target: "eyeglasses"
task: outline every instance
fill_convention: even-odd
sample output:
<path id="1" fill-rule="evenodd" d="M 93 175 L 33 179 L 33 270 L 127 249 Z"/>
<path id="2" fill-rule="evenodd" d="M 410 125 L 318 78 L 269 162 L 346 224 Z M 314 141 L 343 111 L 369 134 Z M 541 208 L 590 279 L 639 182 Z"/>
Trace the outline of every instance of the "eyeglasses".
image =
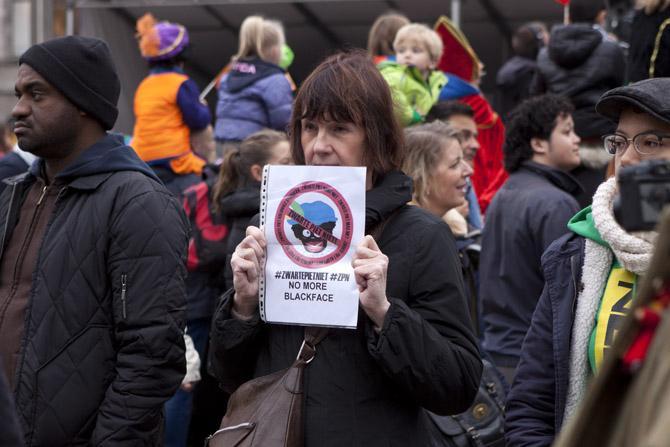
<path id="1" fill-rule="evenodd" d="M 622 154 L 629 148 L 631 141 L 636 152 L 641 155 L 652 155 L 664 150 L 670 149 L 670 135 L 659 134 L 652 132 L 645 132 L 635 136 L 631 139 L 619 134 L 611 134 L 603 137 L 604 149 L 611 155 Z"/>

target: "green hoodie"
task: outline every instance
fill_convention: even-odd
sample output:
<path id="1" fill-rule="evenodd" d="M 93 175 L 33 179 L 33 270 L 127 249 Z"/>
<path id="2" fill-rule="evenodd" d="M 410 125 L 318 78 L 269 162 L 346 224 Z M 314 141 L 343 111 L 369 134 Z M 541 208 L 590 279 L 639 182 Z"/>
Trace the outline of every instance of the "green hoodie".
<path id="1" fill-rule="evenodd" d="M 580 211 L 574 216 L 570 220 L 568 224 L 568 229 L 581 236 L 592 240 L 600 245 L 609 248 L 609 245 L 602 238 L 595 226 L 592 214 L 592 209 L 590 205 Z"/>
<path id="2" fill-rule="evenodd" d="M 606 349 L 612 342 L 614 338 L 613 334 L 620 328 L 621 321 L 630 305 L 630 300 L 635 296 L 637 279 L 636 275 L 626 271 L 614 257 L 606 285 L 601 295 L 599 307 L 595 317 L 595 322 L 588 348 L 588 357 L 592 372 L 596 374 L 601 363 Z M 606 248 L 610 248 L 607 242 L 603 240 L 594 223 L 591 205 L 576 214 L 568 223 L 568 227 L 572 232 L 589 239 Z"/>
<path id="3" fill-rule="evenodd" d="M 402 124 L 406 126 L 420 122 L 438 100 L 440 92 L 447 82 L 447 77 L 440 71 L 431 71 L 427 81 L 423 77 L 418 69 L 391 61 L 384 61 L 378 65 L 380 72 L 390 86 L 397 112 Z"/>

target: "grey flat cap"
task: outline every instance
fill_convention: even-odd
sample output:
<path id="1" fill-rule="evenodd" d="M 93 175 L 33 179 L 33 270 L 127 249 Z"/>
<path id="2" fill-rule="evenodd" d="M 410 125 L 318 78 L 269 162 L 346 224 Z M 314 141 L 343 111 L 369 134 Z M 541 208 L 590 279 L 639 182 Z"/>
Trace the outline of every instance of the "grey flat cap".
<path id="1" fill-rule="evenodd" d="M 596 105 L 596 111 L 600 114 L 617 122 L 623 109 L 633 106 L 666 123 L 670 124 L 670 78 L 655 78 L 643 80 L 626 86 L 616 88 L 608 91 L 601 97 Z"/>

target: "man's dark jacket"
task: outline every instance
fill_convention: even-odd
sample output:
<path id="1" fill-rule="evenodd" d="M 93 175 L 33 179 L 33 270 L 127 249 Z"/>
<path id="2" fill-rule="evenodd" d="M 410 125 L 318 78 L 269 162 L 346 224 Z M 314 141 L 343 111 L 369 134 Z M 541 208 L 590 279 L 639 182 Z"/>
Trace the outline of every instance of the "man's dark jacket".
<path id="1" fill-rule="evenodd" d="M 384 447 L 429 445 L 423 408 L 441 414 L 457 414 L 468 408 L 478 388 L 482 367 L 465 302 L 459 261 L 453 237 L 445 223 L 425 211 L 405 204 L 411 199 L 411 180 L 400 173 L 392 173 L 366 195 L 366 231 L 370 234 L 379 223 L 389 218 L 377 240 L 380 248 L 388 256 L 387 293 L 391 303 L 379 335 L 373 329 L 373 324 L 363 311 L 359 312 L 357 330 L 331 329 L 327 338 L 318 345 L 316 355 L 305 371 L 305 447 L 351 446 Z M 303 339 L 303 327 L 265 324 L 257 317 L 248 322 L 231 318 L 232 294 L 227 294 L 217 310 L 212 327 L 210 362 L 224 389 L 232 391 L 246 380 L 288 367 L 293 362 Z"/>
<path id="2" fill-rule="evenodd" d="M 14 401 L 9 385 L 4 373 L 0 372 L 0 421 L 2 421 L 2 428 L 0 431 L 0 446 L 12 447 L 24 445 L 23 439 L 15 408 Z"/>
<path id="3" fill-rule="evenodd" d="M 497 366 L 515 368 L 518 361 L 522 343 L 531 321 L 532 315 L 544 285 L 544 280 L 540 267 L 541 256 L 553 241 L 568 232 L 567 223 L 579 210 L 578 204 L 571 194 L 580 190 L 579 184 L 570 175 L 544 165 L 528 161 L 513 173 L 494 198 L 487 212 L 487 221 L 483 232 L 480 262 L 480 298 L 484 331 L 483 347 L 492 357 Z"/>
<path id="4" fill-rule="evenodd" d="M 581 278 L 585 241 L 583 237 L 570 233 L 555 241 L 542 257 L 543 272 L 546 282 L 523 344 L 520 362 L 506 405 L 505 433 L 507 445 L 518 447 L 550 447 L 562 425 L 568 387 L 570 342 L 578 292 L 581 288 Z"/>
<path id="5" fill-rule="evenodd" d="M 549 45 L 540 51 L 537 64 L 538 70 L 530 90 L 532 95 L 544 93 L 552 93 L 568 97 L 575 106 L 574 118 L 576 134 L 583 138 L 599 137 L 615 130 L 615 125 L 606 118 L 596 113 L 595 106 L 602 94 L 611 89 L 623 85 L 626 68 L 624 54 L 618 44 L 605 40 L 600 32 L 588 24 L 573 24 L 554 27 L 551 33 Z"/>
<path id="6" fill-rule="evenodd" d="M 7 185 L 3 180 L 20 174 L 26 172 L 29 168 L 28 163 L 16 152 L 11 152 L 0 159 L 0 193 L 5 189 Z"/>
<path id="7" fill-rule="evenodd" d="M 39 251 L 26 317 L 19 361 L 15 377 L 15 399 L 26 442 L 29 446 L 114 445 L 159 445 L 162 431 L 162 405 L 177 389 L 185 372 L 184 347 L 182 333 L 184 324 L 187 224 L 181 208 L 150 170 L 119 137 L 107 135 L 83 153 L 56 178 L 63 183 Z M 12 236 L 23 199 L 43 165 L 38 161 L 28 173 L 9 180 L 10 184 L 0 197 L 0 227 L 3 251 Z"/>

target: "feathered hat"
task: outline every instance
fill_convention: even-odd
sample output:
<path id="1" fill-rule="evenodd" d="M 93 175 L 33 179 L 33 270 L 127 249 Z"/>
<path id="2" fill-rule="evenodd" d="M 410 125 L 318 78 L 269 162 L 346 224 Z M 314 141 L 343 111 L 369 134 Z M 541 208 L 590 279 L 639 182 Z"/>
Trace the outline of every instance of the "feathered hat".
<path id="1" fill-rule="evenodd" d="M 179 24 L 165 21 L 158 23 L 151 13 L 147 13 L 138 20 L 136 26 L 140 51 L 143 58 L 149 61 L 158 61 L 172 59 L 183 51 L 189 45 L 189 36 L 185 27 Z"/>
<path id="2" fill-rule="evenodd" d="M 454 74 L 471 83 L 480 77 L 480 71 L 481 63 L 475 52 L 465 36 L 447 16 L 440 16 L 437 21 L 434 28 L 443 41 L 443 52 L 437 68 L 441 71 Z"/>

